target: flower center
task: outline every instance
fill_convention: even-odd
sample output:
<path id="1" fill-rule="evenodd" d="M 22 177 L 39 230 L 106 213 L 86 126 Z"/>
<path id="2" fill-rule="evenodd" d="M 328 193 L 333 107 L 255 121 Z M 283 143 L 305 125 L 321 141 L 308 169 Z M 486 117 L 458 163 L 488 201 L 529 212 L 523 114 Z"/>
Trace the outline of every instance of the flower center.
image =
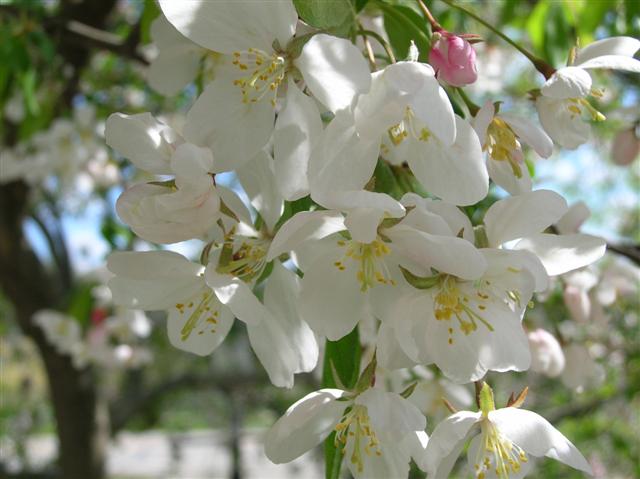
<path id="1" fill-rule="evenodd" d="M 406 138 L 410 137 L 417 141 L 428 142 L 431 136 L 431 132 L 419 122 L 417 120 L 410 107 L 406 107 L 405 114 L 403 120 L 398 124 L 389 128 L 388 132 L 391 143 L 395 146 L 400 145 Z"/>
<path id="2" fill-rule="evenodd" d="M 522 173 L 521 164 L 513 153 L 520 149 L 520 145 L 514 133 L 505 121 L 499 118 L 494 117 L 487 130 L 487 138 L 483 150 L 488 151 L 491 159 L 497 161 L 504 161 L 508 162 L 512 169 L 514 175 L 518 178 L 522 178 Z"/>
<path id="3" fill-rule="evenodd" d="M 456 322 L 451 323 L 448 329 L 449 335 L 448 342 L 451 346 L 454 342 L 453 336 L 456 325 L 459 331 L 466 335 L 470 334 L 478 329 L 478 323 L 482 324 L 490 331 L 494 330 L 493 326 L 485 319 L 480 314 L 486 310 L 486 302 L 490 299 L 490 295 L 482 291 L 480 285 L 476 288 L 475 295 L 472 297 L 459 287 L 459 279 L 453 276 L 445 274 L 441 276 L 434 299 L 434 314 L 437 321 L 452 321 L 454 318 Z M 474 311 L 475 307 L 479 311 Z"/>
<path id="4" fill-rule="evenodd" d="M 347 441 L 353 441 L 353 451 L 350 459 L 352 463 L 356 465 L 360 473 L 364 471 L 362 450 L 368 457 L 373 455 L 380 456 L 382 455 L 379 445 L 379 441 L 373 429 L 372 429 L 366 407 L 361 405 L 354 405 L 343 417 L 341 421 L 335 426 L 336 436 L 335 434 L 334 444 L 336 448 L 342 447 L 342 452 L 345 453 Z"/>
<path id="5" fill-rule="evenodd" d="M 240 77 L 234 79 L 233 83 L 241 89 L 243 103 L 256 103 L 265 97 L 269 98 L 271 104 L 275 107 L 278 88 L 286 76 L 286 59 L 283 55 L 276 53 L 269 54 L 261 50 L 250 48 L 243 52 L 238 51 L 234 52 L 232 63 L 241 73 Z"/>
<path id="6" fill-rule="evenodd" d="M 388 269 L 384 261 L 384 257 L 388 255 L 391 251 L 390 247 L 380 239 L 378 238 L 370 243 L 362 243 L 351 241 L 340 240 L 336 243 L 341 247 L 346 248 L 345 252 L 342 258 L 334 263 L 339 272 L 346 269 L 345 262 L 350 259 L 358 264 L 357 279 L 361 286 L 361 290 L 363 293 L 377 284 L 393 285 L 397 284 L 391 277 Z"/>
<path id="7" fill-rule="evenodd" d="M 508 479 L 511 473 L 515 474 L 519 472 L 523 463 L 527 463 L 528 459 L 524 450 L 504 436 L 486 417 L 481 423 L 481 444 L 474 465 L 474 474 L 477 479 L 483 479 L 494 472 L 497 477 L 501 479 Z"/>
<path id="8" fill-rule="evenodd" d="M 264 239 L 235 237 L 235 245 L 233 239 L 226 240 L 222 247 L 219 264 L 217 268 L 217 272 L 223 274 L 230 274 L 248 283 L 259 276 L 263 271 L 266 265 L 266 256 L 269 245 L 269 241 Z M 236 243 L 240 240 L 239 247 Z"/>

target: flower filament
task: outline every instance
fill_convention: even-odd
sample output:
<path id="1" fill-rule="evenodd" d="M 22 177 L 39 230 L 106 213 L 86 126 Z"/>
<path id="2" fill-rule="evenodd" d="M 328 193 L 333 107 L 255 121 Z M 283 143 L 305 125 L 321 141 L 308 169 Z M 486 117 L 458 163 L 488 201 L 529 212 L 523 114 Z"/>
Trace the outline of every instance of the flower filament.
<path id="1" fill-rule="evenodd" d="M 342 447 L 342 452 L 345 453 L 347 442 L 353 440 L 353 451 L 350 459 L 352 464 L 355 464 L 359 472 L 363 472 L 364 467 L 362 450 L 368 457 L 373 455 L 380 456 L 382 455 L 379 445 L 379 441 L 374 431 L 371 426 L 366 406 L 361 405 L 354 405 L 342 418 L 340 422 L 335 426 L 336 436 L 335 434 L 334 444 L 336 448 Z"/>
<path id="2" fill-rule="evenodd" d="M 391 251 L 390 247 L 384 242 L 378 238 L 370 243 L 362 243 L 351 241 L 338 240 L 337 244 L 341 247 L 347 248 L 342 258 L 333 264 L 342 272 L 346 269 L 345 263 L 348 258 L 356 262 L 358 266 L 357 275 L 357 279 L 361 286 L 361 290 L 363 293 L 377 284 L 393 285 L 397 284 L 391 277 L 383 258 L 388 255 Z"/>
<path id="3" fill-rule="evenodd" d="M 239 247 L 235 247 L 231 239 L 226 241 L 223 245 L 217 272 L 223 274 L 230 274 L 248 283 L 259 276 L 263 271 L 266 265 L 266 256 L 269 244 L 267 240 L 255 238 L 242 238 Z"/>
<path id="4" fill-rule="evenodd" d="M 593 107 L 586 99 L 582 98 L 571 98 L 565 101 L 565 105 L 571 116 L 572 121 L 577 117 L 581 117 L 585 115 L 591 118 L 591 120 L 597 122 L 606 120 L 606 117 L 600 112 Z"/>
<path id="5" fill-rule="evenodd" d="M 482 324 L 490 331 L 494 330 L 493 326 L 485 319 L 480 314 L 487 309 L 486 301 L 490 299 L 490 295 L 480 290 L 482 285 L 475 288 L 475 296 L 472 301 L 469 294 L 459 288 L 459 279 L 451 275 L 443 274 L 437 286 L 438 290 L 434 297 L 434 315 L 437 321 L 451 321 L 453 317 L 456 319 L 458 328 L 463 334 L 468 335 L 478 329 L 478 323 Z M 448 344 L 453 344 L 453 339 L 454 327 L 450 326 L 448 330 L 449 334 Z M 473 306 L 476 306 L 479 312 L 474 311 Z"/>
<path id="6" fill-rule="evenodd" d="M 185 315 L 185 309 L 192 309 L 196 300 L 200 297 L 200 301 L 188 318 L 181 331 L 181 340 L 186 341 L 197 327 L 201 326 L 198 335 L 203 335 L 208 327 L 211 333 L 215 333 L 218 321 L 219 311 L 213 309 L 212 304 L 214 297 L 213 291 L 207 288 L 186 304 L 182 303 L 177 303 L 175 307 L 181 315 Z"/>
<path id="7" fill-rule="evenodd" d="M 278 88 L 286 76 L 287 70 L 286 66 L 287 62 L 283 55 L 276 53 L 269 54 L 259 49 L 250 48 L 244 52 L 237 51 L 233 53 L 233 57 L 232 64 L 242 72 L 242 76 L 233 80 L 234 85 L 238 86 L 241 90 L 242 94 L 242 102 L 247 104 L 258 102 L 268 95 L 271 104 L 275 107 Z"/>
<path id="8" fill-rule="evenodd" d="M 511 474 L 516 474 L 520 471 L 522 464 L 528 461 L 527 456 L 523 449 L 504 436 L 486 416 L 481 422 L 481 434 L 480 445 L 474 466 L 474 472 L 476 479 L 484 479 L 493 472 L 500 479 L 508 479 Z"/>

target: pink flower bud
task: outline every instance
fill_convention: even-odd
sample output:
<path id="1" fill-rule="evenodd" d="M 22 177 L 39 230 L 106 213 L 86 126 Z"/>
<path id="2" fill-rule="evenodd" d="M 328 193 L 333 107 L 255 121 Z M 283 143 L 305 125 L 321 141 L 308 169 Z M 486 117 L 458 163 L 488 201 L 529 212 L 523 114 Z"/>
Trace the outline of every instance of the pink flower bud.
<path id="1" fill-rule="evenodd" d="M 445 31 L 435 32 L 433 38 L 434 42 L 430 54 L 429 61 L 435 70 L 437 78 L 453 86 L 464 86 L 475 82 L 477 78 L 476 57 L 476 53 L 473 47 L 468 41 L 461 37 Z"/>

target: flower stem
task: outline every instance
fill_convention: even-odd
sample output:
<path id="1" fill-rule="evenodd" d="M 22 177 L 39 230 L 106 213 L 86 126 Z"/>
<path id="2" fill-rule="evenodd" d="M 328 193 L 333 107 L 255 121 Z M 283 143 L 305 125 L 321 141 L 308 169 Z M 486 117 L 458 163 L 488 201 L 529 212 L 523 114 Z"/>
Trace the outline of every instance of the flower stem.
<path id="1" fill-rule="evenodd" d="M 433 32 L 444 30 L 442 27 L 433 16 L 423 0 L 417 0 L 418 5 L 427 19 L 431 25 Z"/>
<path id="2" fill-rule="evenodd" d="M 476 104 L 469 98 L 463 88 L 456 88 L 456 90 L 462 99 L 469 110 L 469 111 L 472 116 L 476 116 L 478 112 L 481 108 Z"/>
<path id="3" fill-rule="evenodd" d="M 543 60 L 533 54 L 490 24 L 470 10 L 456 3 L 452 0 L 441 0 L 446 4 L 461 11 L 481 24 L 493 32 L 520 52 L 529 59 L 536 69 L 548 79 L 555 71 L 555 69 Z"/>
<path id="4" fill-rule="evenodd" d="M 386 53 L 389 58 L 390 63 L 396 63 L 396 59 L 392 49 L 388 42 L 380 35 L 374 31 L 364 29 L 360 28 L 356 33 L 364 37 L 371 37 L 375 39 L 384 49 Z"/>

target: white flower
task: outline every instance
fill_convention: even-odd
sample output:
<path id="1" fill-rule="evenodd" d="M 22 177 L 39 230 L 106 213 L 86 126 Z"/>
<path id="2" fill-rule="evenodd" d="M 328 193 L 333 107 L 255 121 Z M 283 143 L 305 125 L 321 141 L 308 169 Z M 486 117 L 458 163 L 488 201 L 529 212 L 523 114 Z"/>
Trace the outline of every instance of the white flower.
<path id="1" fill-rule="evenodd" d="M 538 126 L 529 120 L 508 114 L 496 114 L 494 104 L 488 100 L 476 115 L 473 121 L 473 126 L 488 157 L 487 169 L 492 180 L 497 184 L 513 195 L 530 191 L 532 186 L 531 178 L 523 156 L 521 141 L 533 148 L 541 157 L 547 158 L 551 155 L 553 148 L 553 143 L 546 133 Z"/>
<path id="2" fill-rule="evenodd" d="M 407 161 L 415 176 L 430 193 L 454 203 L 464 205 L 475 203 L 486 196 L 488 189 L 488 175 L 483 162 L 480 143 L 469 123 L 454 115 L 452 107 L 444 91 L 439 85 L 430 66 L 414 62 L 399 62 L 373 74 L 371 91 L 359 97 L 353 111 L 341 111 L 327 127 L 312 153 L 309 165 L 309 176 L 312 198 L 323 192 L 362 189 L 372 176 L 379 155 L 395 164 Z"/>
<path id="3" fill-rule="evenodd" d="M 347 40 L 318 33 L 307 41 L 299 55 L 293 42 L 298 16 L 291 0 L 280 0 L 268 2 L 226 1 L 211 2 L 202 0 L 185 3 L 162 0 L 160 5 L 169 22 L 185 36 L 205 48 L 225 54 L 216 68 L 215 79 L 205 90 L 189 113 L 185 130 L 186 139 L 196 144 L 209 146 L 218 160 L 216 172 L 233 169 L 254 156 L 268 142 L 274 130 L 274 121 L 278 96 L 284 96 L 284 109 L 289 109 L 288 116 L 275 122 L 276 161 L 290 164 L 297 148 L 308 149 L 300 144 L 309 141 L 318 122 L 311 117 L 320 115 L 313 104 L 300 98 L 292 79 L 301 77 L 312 95 L 331 111 L 336 111 L 350 106 L 356 94 L 369 89 L 370 77 L 368 67 L 360 51 Z M 305 119 L 296 125 L 291 122 L 291 116 Z"/>
<path id="4" fill-rule="evenodd" d="M 489 208 L 484 217 L 484 223 L 489 247 L 499 247 L 508 241 L 519 240 L 512 249 L 529 251 L 538 257 L 549 276 L 556 276 L 582 267 L 592 263 L 602 257 L 606 248 L 606 242 L 601 238 L 580 233 L 556 235 L 541 232 L 556 222 L 566 213 L 568 208 L 565 200 L 558 194 L 549 190 L 537 190 L 531 192 L 497 201 Z M 539 277 L 538 281 L 546 281 L 543 277 Z M 546 289 L 546 285 L 539 290 Z"/>
<path id="5" fill-rule="evenodd" d="M 151 37 L 158 50 L 157 56 L 151 61 L 147 74 L 147 81 L 153 89 L 164 95 L 173 95 L 177 93 L 189 83 L 194 80 L 200 68 L 200 63 L 206 52 L 203 48 L 187 39 L 170 24 L 162 13 L 153 22 L 150 29 Z"/>
<path id="6" fill-rule="evenodd" d="M 188 143 L 182 143 L 170 128 L 156 120 L 148 113 L 129 116 L 117 113 L 108 118 L 106 128 L 106 142 L 132 161 L 138 168 L 160 175 L 173 174 L 176 178 L 171 186 L 155 183 L 136 184 L 128 189 L 119 197 L 116 207 L 119 216 L 137 235 L 146 240 L 159 243 L 173 243 L 198 237 L 206 233 L 219 218 L 220 200 L 210 172 L 214 169 L 214 159 L 210 150 Z"/>
<path id="7" fill-rule="evenodd" d="M 83 348 L 82 333 L 79 323 L 75 318 L 52 310 L 40 310 L 34 314 L 33 320 L 43 331 L 48 342 L 61 354 L 68 355 L 73 357 L 81 352 Z"/>
<path id="8" fill-rule="evenodd" d="M 590 126 L 585 120 L 601 121 L 605 119 L 603 115 L 593 108 L 585 98 L 589 94 L 600 96 L 602 92 L 592 89 L 592 79 L 587 70 L 592 69 L 610 69 L 640 73 L 640 62 L 632 57 L 640 47 L 640 40 L 629 37 L 613 37 L 594 42 L 577 52 L 573 65 L 558 69 L 541 88 L 541 95 L 536 98 L 536 106 L 542 125 L 554 142 L 567 148 L 573 149 L 588 140 L 590 133 Z"/>
<path id="9" fill-rule="evenodd" d="M 528 333 L 528 338 L 531 351 L 531 370 L 538 373 L 544 374 L 549 377 L 558 377 L 562 372 L 565 365 L 565 358 L 561 347 L 557 339 L 551 334 L 543 329 L 537 329 Z"/>
<path id="10" fill-rule="evenodd" d="M 504 478 L 518 479 L 525 477 L 533 467 L 531 459 L 544 456 L 555 459 L 588 474 L 592 474 L 590 465 L 571 442 L 547 421 L 536 413 L 514 407 L 495 409 L 492 392 L 485 382 L 481 394 L 481 411 L 476 412 L 466 411 L 457 412 L 436 426 L 427 445 L 425 461 L 428 465 L 428 478 L 433 479 L 443 479 L 449 476 L 457 458 L 468 440 L 472 437 L 467 453 L 469 467 L 475 479 Z"/>
<path id="11" fill-rule="evenodd" d="M 311 331 L 298 317 L 294 301 L 299 291 L 299 278 L 279 264 L 275 264 L 264 293 L 264 305 L 256 298 L 246 281 L 253 281 L 259 277 L 265 265 L 266 248 L 261 241 L 238 237 L 236 246 L 230 243 L 211 253 L 212 261 L 207 268 L 189 261 L 179 254 L 165 251 L 114 253 L 108 258 L 108 267 L 117 276 L 109 281 L 115 303 L 128 307 L 149 310 L 168 310 L 168 336 L 173 346 L 200 355 L 207 355 L 214 351 L 225 338 L 233 324 L 234 316 L 246 323 L 251 344 L 273 383 L 278 386 L 292 387 L 294 373 L 309 371 L 315 366 L 318 354 L 317 345 Z M 224 254 L 226 260 L 219 261 Z"/>
<path id="12" fill-rule="evenodd" d="M 409 461 L 413 457 L 420 467 L 425 467 L 422 458 L 428 439 L 425 431 L 426 419 L 415 406 L 398 394 L 373 388 L 356 395 L 337 389 L 321 389 L 306 396 L 291 406 L 287 411 L 270 429 L 265 440 L 265 451 L 268 458 L 276 464 L 289 462 L 322 442 L 332 431 L 336 431 L 335 445 L 343 450 L 347 467 L 356 479 L 382 479 L 406 477 L 409 471 Z"/>

